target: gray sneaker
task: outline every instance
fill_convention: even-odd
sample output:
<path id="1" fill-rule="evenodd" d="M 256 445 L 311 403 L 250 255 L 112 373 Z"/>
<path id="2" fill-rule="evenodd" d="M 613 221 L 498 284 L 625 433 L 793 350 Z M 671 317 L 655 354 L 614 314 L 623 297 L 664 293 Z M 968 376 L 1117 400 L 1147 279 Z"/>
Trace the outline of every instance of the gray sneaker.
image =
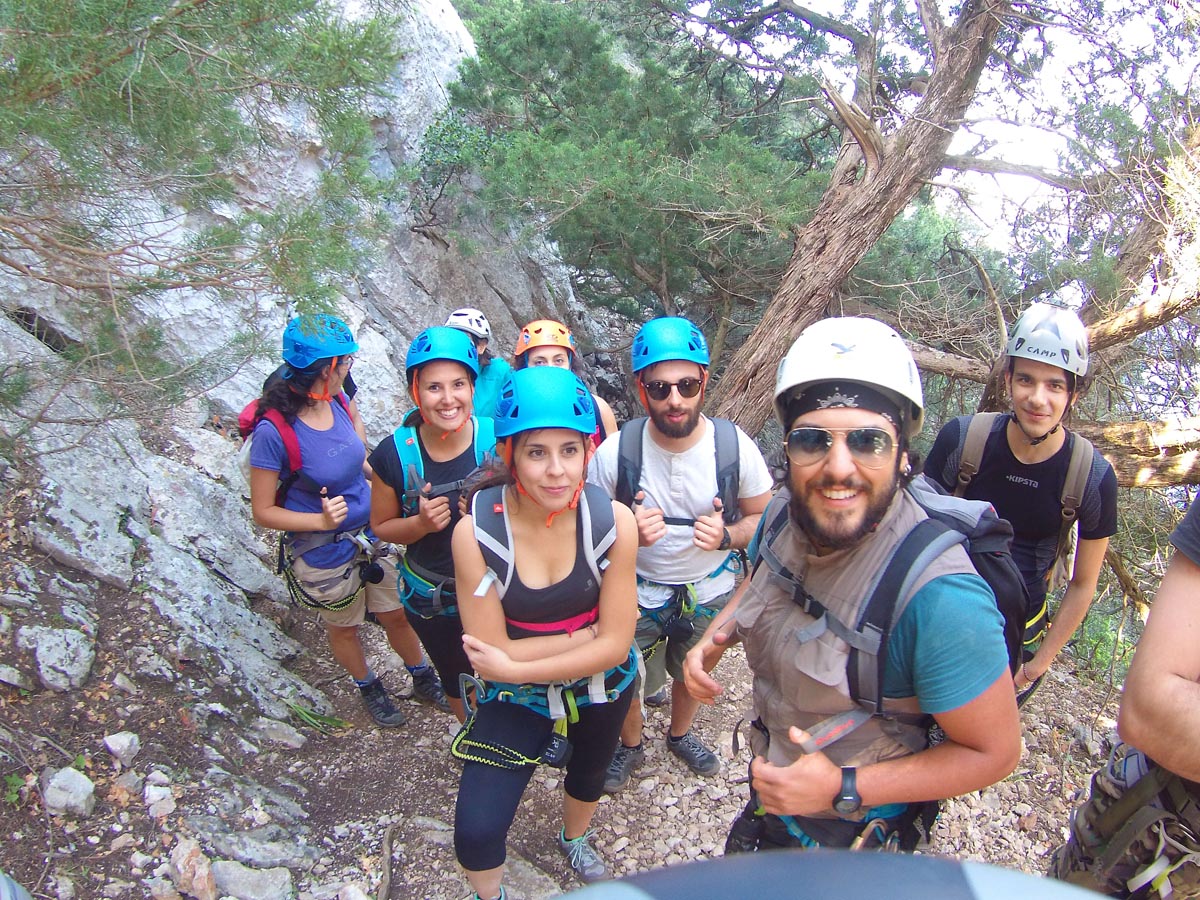
<path id="1" fill-rule="evenodd" d="M 411 675 L 413 686 L 413 698 L 431 705 L 444 712 L 451 712 L 444 690 L 435 669 L 431 666 L 427 666 L 424 670 Z"/>
<path id="2" fill-rule="evenodd" d="M 668 688 L 665 686 L 655 693 L 646 697 L 644 702 L 646 706 L 654 708 L 660 708 L 665 706 L 670 702 L 670 698 L 668 694 Z"/>
<path id="3" fill-rule="evenodd" d="M 712 775 L 718 772 L 720 768 L 720 762 L 714 753 L 709 750 L 690 730 L 677 740 L 668 735 L 667 745 L 671 752 L 686 762 L 693 772 L 705 776 Z"/>
<path id="4" fill-rule="evenodd" d="M 628 747 L 618 741 L 618 745 L 607 771 L 603 789 L 607 793 L 615 793 L 623 789 L 630 779 L 633 769 L 641 765 L 645 757 L 645 751 L 642 743 L 634 748 Z"/>
<path id="5" fill-rule="evenodd" d="M 581 837 L 569 840 L 565 839 L 565 832 L 561 830 L 558 839 L 559 847 L 566 857 L 571 867 L 583 882 L 590 883 L 608 878 L 608 871 L 604 862 L 590 843 L 592 832 L 589 828 Z"/>
<path id="6" fill-rule="evenodd" d="M 404 724 L 406 719 L 403 713 L 393 705 L 380 678 L 376 679 L 367 685 L 359 688 L 365 706 L 373 719 L 378 725 L 386 727 L 396 727 Z"/>

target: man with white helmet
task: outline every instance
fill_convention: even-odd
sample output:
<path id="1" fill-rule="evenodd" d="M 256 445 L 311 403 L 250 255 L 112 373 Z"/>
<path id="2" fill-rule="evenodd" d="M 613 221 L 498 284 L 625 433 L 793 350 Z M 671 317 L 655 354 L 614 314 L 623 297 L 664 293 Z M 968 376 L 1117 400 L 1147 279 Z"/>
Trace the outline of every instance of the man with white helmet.
<path id="1" fill-rule="evenodd" d="M 487 347 L 493 335 L 490 323 L 482 311 L 475 308 L 462 308 L 452 311 L 444 325 L 464 332 L 471 337 L 479 357 L 480 373 L 476 381 L 472 409 L 477 417 L 494 417 L 499 399 L 500 389 L 511 370 L 507 361 L 494 355 Z"/>
<path id="2" fill-rule="evenodd" d="M 1110 464 L 1085 441 L 1065 428 L 1088 369 L 1087 328 L 1073 311 L 1043 303 L 1033 303 L 1017 321 L 1007 347 L 1004 381 L 1012 412 L 959 417 L 944 424 L 924 465 L 925 476 L 960 496 L 988 501 L 1014 527 L 1013 556 L 1025 579 L 1030 601 L 1025 638 L 1027 658 L 1014 675 L 1016 690 L 1025 692 L 1040 679 L 1083 620 L 1092 601 L 1110 537 L 1116 532 L 1116 476 Z M 1067 583 L 1060 607 L 1050 623 L 1046 596 L 1060 581 Z M 1078 543 L 1071 555 L 1072 517 L 1078 524 Z M 1061 564 L 1062 578 L 1053 577 Z"/>
<path id="3" fill-rule="evenodd" d="M 898 546 L 928 516 L 905 487 L 911 476 L 908 442 L 921 430 L 923 399 L 916 365 L 899 335 L 882 323 L 865 318 L 833 318 L 812 325 L 799 336 L 778 369 L 774 406 L 785 431 L 786 482 L 763 516 L 749 549 L 753 571 L 687 658 L 684 669 L 687 688 L 699 702 L 712 703 L 723 689 L 710 673 L 729 644 L 741 640 L 753 678 L 751 799 L 730 832 L 726 853 L 783 847 L 914 847 L 941 799 L 979 789 L 1008 775 L 1020 756 L 1020 732 L 1001 617 L 988 584 L 976 573 L 960 543 L 911 568 L 908 588 L 895 600 L 889 633 L 872 656 L 882 670 L 876 715 L 865 714 L 855 689 L 866 633 L 858 628 L 874 583 Z M 944 731 L 945 740 L 928 747 L 930 718 Z"/>

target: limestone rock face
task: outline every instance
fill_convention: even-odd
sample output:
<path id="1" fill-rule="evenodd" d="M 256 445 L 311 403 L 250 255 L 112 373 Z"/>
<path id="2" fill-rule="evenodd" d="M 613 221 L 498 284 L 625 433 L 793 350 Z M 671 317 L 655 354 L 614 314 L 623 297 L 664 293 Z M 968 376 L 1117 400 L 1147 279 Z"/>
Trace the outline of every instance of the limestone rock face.
<path id="1" fill-rule="evenodd" d="M 106 421 L 99 398 L 78 382 L 67 387 L 34 379 L 27 401 L 28 413 L 43 412 L 45 421 L 25 436 L 32 449 L 35 507 L 22 535 L 26 542 L 58 563 L 153 607 L 174 632 L 151 646 L 130 647 L 130 659 L 142 674 L 167 680 L 178 678 L 178 648 L 255 700 L 260 714 L 285 720 L 289 702 L 328 712 L 326 697 L 284 668 L 299 646 L 254 607 L 282 608 L 290 602 L 275 568 L 276 537 L 253 527 L 246 484 L 236 465 L 237 442 L 228 425 L 278 363 L 279 334 L 294 311 L 283 297 L 221 297 L 204 290 L 172 290 L 138 301 L 130 315 L 134 325 L 151 325 L 163 335 L 164 353 L 185 368 L 228 357 L 234 336 L 258 335 L 263 349 L 223 380 L 171 410 Z M 370 267 L 345 284 L 338 310 L 354 329 L 361 348 L 353 375 L 360 386 L 359 401 L 371 445 L 390 433 L 411 403 L 402 373 L 410 339 L 463 304 L 482 308 L 493 325 L 497 353 L 510 354 L 522 323 L 551 315 L 582 326 L 566 269 L 547 248 L 482 217 L 456 220 L 464 238 L 414 230 L 407 197 L 399 196 L 384 211 L 389 235 Z M 407 6 L 398 41 L 407 50 L 383 98 L 370 110 L 378 143 L 371 164 L 383 175 L 418 161 L 425 130 L 443 111 L 460 62 L 475 51 L 472 39 L 448 0 L 417 0 Z M 79 687 L 89 677 L 96 626 L 86 593 L 55 591 L 47 583 L 10 596 L 19 616 L 6 627 L 23 634 L 21 659 L 4 659 L 3 681 L 25 685 L 35 667 L 43 686 L 62 691 Z M 73 298 L 3 268 L 0 272 L 0 361 L 31 372 L 49 369 L 65 342 L 77 340 L 93 326 L 80 318 Z M 316 178 L 332 162 L 307 109 L 293 105 L 272 112 L 277 142 L 238 174 L 239 194 L 228 203 L 228 215 L 311 194 Z M 156 213 L 139 227 L 146 240 L 182 245 L 204 224 L 170 197 L 148 196 L 130 201 Z M 362 15 L 367 5 L 360 0 L 343 0 L 346 16 Z M 19 460 L 0 459 L 0 473 Z M 50 627 L 65 620 L 79 629 Z M 28 326 L 35 313 L 41 330 Z"/>

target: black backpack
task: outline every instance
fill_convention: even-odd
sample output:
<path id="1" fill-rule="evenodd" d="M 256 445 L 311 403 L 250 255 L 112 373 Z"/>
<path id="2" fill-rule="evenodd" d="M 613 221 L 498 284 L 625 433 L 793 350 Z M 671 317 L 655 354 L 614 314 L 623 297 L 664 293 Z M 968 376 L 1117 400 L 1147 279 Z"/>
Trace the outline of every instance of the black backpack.
<path id="1" fill-rule="evenodd" d="M 915 591 L 914 584 L 927 565 L 956 544 L 963 544 L 975 571 L 989 584 L 1004 620 L 1004 634 L 1010 669 L 1015 674 L 1021 663 L 1022 642 L 1028 597 L 1024 581 L 1011 554 L 1012 525 L 998 517 L 989 503 L 953 497 L 922 475 L 918 475 L 906 489 L 927 514 L 896 546 L 869 589 L 868 598 L 852 628 L 838 624 L 832 629 L 853 631 L 846 641 L 851 647 L 847 670 L 850 694 L 858 708 L 853 712 L 832 717 L 809 730 L 817 747 L 826 746 L 875 715 L 884 714 L 881 705 L 888 639 Z M 785 493 L 774 498 L 764 513 L 758 565 L 767 564 L 771 572 L 793 586 L 793 600 L 816 618 L 826 612 L 822 604 L 806 592 L 802 580 L 786 569 L 769 546 L 788 522 L 788 498 Z"/>
<path id="2" fill-rule="evenodd" d="M 740 479 L 740 449 L 736 427 L 730 420 L 710 417 L 714 429 L 717 493 L 722 502 L 724 521 L 731 524 L 741 518 L 739 503 Z M 639 417 L 626 423 L 620 430 L 617 473 L 614 499 L 632 508 L 635 496 L 640 489 L 643 457 L 643 443 L 646 417 Z M 696 520 L 679 517 L 664 517 L 664 522 L 669 525 L 693 526 Z"/>

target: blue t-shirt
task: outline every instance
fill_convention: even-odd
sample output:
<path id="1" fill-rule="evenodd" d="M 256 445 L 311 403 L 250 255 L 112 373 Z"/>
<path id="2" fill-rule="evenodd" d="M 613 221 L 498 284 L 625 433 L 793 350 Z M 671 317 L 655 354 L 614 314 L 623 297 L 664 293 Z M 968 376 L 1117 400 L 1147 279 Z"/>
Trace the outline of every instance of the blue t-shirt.
<path id="1" fill-rule="evenodd" d="M 343 496 L 347 504 L 347 516 L 338 531 L 351 531 L 365 526 L 370 519 L 370 489 L 362 471 L 366 452 L 347 412 L 339 402 L 332 401 L 330 405 L 334 415 L 333 427 L 324 431 L 313 429 L 298 418 L 291 422 L 299 443 L 301 454 L 301 471 L 284 500 L 285 509 L 308 513 L 321 513 L 320 488 L 326 487 L 328 497 Z M 250 451 L 251 467 L 277 472 L 283 477 L 288 471 L 287 452 L 280 434 L 268 420 L 262 420 L 254 429 Z M 357 552 L 357 546 L 351 541 L 337 541 L 309 551 L 302 555 L 306 563 L 321 569 L 334 568 L 350 560 Z"/>
<path id="2" fill-rule="evenodd" d="M 997 607 L 991 590 L 981 577 L 969 573 L 936 577 L 915 594 L 893 630 L 888 642 L 888 654 L 884 674 L 884 695 L 895 698 L 916 696 L 923 713 L 936 714 L 955 709 L 977 698 L 1008 669 L 1009 663 L 1003 628 L 1003 618 Z"/>
<path id="3" fill-rule="evenodd" d="M 493 357 L 483 369 L 475 384 L 473 400 L 473 409 L 475 416 L 494 418 L 499 398 L 500 389 L 506 377 L 511 371 L 511 367 L 503 358 Z"/>

